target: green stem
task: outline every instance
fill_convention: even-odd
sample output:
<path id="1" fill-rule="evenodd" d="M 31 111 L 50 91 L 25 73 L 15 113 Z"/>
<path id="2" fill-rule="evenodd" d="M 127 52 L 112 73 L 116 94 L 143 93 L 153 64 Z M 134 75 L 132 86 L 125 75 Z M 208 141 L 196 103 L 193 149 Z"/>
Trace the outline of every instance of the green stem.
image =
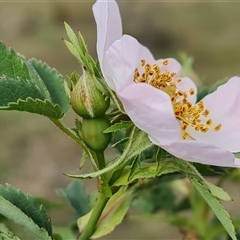
<path id="1" fill-rule="evenodd" d="M 96 204 L 93 210 L 89 220 L 85 228 L 80 236 L 79 240 L 88 240 L 93 234 L 96 228 L 96 226 L 101 215 L 109 199 L 110 198 L 106 197 L 103 193 L 100 193 Z M 70 137 L 85 150 L 88 152 L 88 150 L 86 147 L 75 133 L 70 129 L 64 126 L 60 120 L 51 118 L 49 119 L 59 128 Z M 99 170 L 105 167 L 105 159 L 103 151 L 99 151 L 95 153 L 98 161 Z"/>
<path id="2" fill-rule="evenodd" d="M 105 163 L 105 159 L 103 151 L 97 151 L 95 152 L 97 157 L 98 162 L 98 166 L 100 170 L 104 168 L 105 168 L 106 164 Z"/>
<path id="3" fill-rule="evenodd" d="M 85 150 L 87 151 L 86 146 L 83 145 L 81 140 L 79 138 L 72 130 L 64 126 L 62 122 L 60 120 L 52 118 L 49 118 L 55 125 L 70 137 Z"/>
<path id="4" fill-rule="evenodd" d="M 75 132 L 68 128 L 64 126 L 64 125 L 60 120 L 52 118 L 49 118 L 55 125 L 70 137 L 85 151 L 90 159 L 94 168 L 96 169 L 98 168 L 96 164 L 96 160 L 97 159 L 93 160 L 94 155 L 93 157 L 92 153 L 82 139 L 77 136 Z M 97 154 L 96 157 L 98 157 Z"/>
<path id="5" fill-rule="evenodd" d="M 92 236 L 96 229 L 96 226 L 101 215 L 107 203 L 109 198 L 108 198 L 102 193 L 100 193 L 98 199 L 94 208 L 92 212 L 89 220 L 86 226 L 86 227 L 81 234 L 79 240 L 87 240 Z"/>

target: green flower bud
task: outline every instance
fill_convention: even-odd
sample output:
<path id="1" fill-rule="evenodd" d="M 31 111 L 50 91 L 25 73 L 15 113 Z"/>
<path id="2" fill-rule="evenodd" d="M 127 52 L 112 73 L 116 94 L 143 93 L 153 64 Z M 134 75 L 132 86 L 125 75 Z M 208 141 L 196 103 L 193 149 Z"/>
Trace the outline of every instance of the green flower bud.
<path id="1" fill-rule="evenodd" d="M 71 93 L 71 104 L 74 111 L 80 116 L 87 119 L 93 118 L 101 116 L 106 112 L 109 107 L 110 103 L 110 98 L 104 93 L 100 89 L 100 87 L 98 82 L 95 77 L 89 73 L 84 71 L 83 75 L 76 84 L 73 88 L 72 92 Z"/>
<path id="2" fill-rule="evenodd" d="M 96 151 L 104 151 L 107 147 L 110 142 L 111 138 L 111 133 L 103 133 L 104 130 L 108 128 L 111 124 L 109 120 L 106 115 L 103 115 L 103 116 L 95 118 L 89 119 L 83 119 L 82 126 L 82 136 L 87 145 L 93 150 Z"/>

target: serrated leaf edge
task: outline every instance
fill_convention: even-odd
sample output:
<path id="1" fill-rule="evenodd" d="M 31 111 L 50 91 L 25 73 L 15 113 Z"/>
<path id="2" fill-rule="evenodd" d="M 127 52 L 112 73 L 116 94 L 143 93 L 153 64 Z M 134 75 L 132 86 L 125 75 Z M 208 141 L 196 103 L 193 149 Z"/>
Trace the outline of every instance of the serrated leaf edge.
<path id="1" fill-rule="evenodd" d="M 0 207 L 0 212 L 1 214 L 15 223 L 18 224 L 24 228 L 28 230 L 38 237 L 43 240 L 49 239 L 50 240 L 51 238 L 48 234 L 47 230 L 45 228 L 41 228 L 28 216 L 22 211 L 14 205 L 9 201 L 0 196 L 0 202 L 2 202 L 2 204 L 0 205 L 5 204 L 4 207 L 3 207 Z M 21 217 L 18 220 L 18 215 L 15 213 L 17 212 L 23 216 Z M 8 207 L 5 206 L 7 205 Z M 15 211 L 12 210 L 14 209 Z"/>

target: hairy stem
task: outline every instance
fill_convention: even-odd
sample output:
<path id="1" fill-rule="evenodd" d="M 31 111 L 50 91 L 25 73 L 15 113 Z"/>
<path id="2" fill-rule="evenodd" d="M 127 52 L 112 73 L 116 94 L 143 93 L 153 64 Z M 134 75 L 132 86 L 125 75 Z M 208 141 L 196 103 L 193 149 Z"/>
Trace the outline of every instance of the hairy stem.
<path id="1" fill-rule="evenodd" d="M 67 127 L 65 127 L 63 123 L 60 120 L 52 118 L 49 118 L 55 125 L 70 137 L 85 150 L 88 150 L 85 148 L 87 147 L 83 145 L 81 140 L 79 138 L 74 132 L 75 131 L 73 131 Z"/>

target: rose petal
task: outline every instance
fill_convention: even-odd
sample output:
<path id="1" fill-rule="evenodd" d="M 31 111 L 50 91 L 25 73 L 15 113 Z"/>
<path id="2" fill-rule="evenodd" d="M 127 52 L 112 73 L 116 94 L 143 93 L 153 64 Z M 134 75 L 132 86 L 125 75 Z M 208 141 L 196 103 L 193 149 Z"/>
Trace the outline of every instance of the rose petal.
<path id="1" fill-rule="evenodd" d="M 168 95 L 164 92 L 155 88 L 150 85 L 143 83 L 133 83 L 122 90 L 123 91 L 118 92 L 118 96 L 122 102 L 127 113 L 136 126 L 142 130 L 155 138 L 162 144 L 169 144 L 170 142 L 178 140 L 180 136 L 180 129 L 179 124 L 174 115 L 171 101 Z"/>
<path id="2" fill-rule="evenodd" d="M 235 158 L 234 165 L 239 168 L 240 168 L 240 159 L 239 158 Z"/>
<path id="3" fill-rule="evenodd" d="M 174 73 L 176 74 L 174 78 L 173 79 L 175 82 L 180 76 L 181 70 L 181 66 L 179 62 L 176 59 L 172 58 L 167 58 L 165 59 L 160 59 L 155 62 L 159 63 L 159 64 L 161 71 L 161 72 L 170 71 L 168 72 Z M 166 61 L 168 61 L 168 64 L 166 65 L 162 63 Z"/>
<path id="4" fill-rule="evenodd" d="M 188 101 L 189 101 L 193 104 L 195 104 L 197 99 L 197 88 L 195 84 L 190 78 L 184 77 L 182 77 L 180 82 L 177 82 L 177 90 L 180 90 L 188 93 Z M 190 95 L 189 90 L 192 89 L 194 90 L 194 94 L 192 95 Z"/>
<path id="5" fill-rule="evenodd" d="M 149 49 L 145 46 L 139 43 L 139 44 L 140 51 L 139 60 L 144 60 L 142 59 L 146 60 L 147 63 L 151 64 L 151 65 L 155 63 L 156 61 L 153 56 Z"/>
<path id="6" fill-rule="evenodd" d="M 114 42 L 111 46 L 106 52 L 103 58 L 103 62 L 102 71 L 106 81 L 111 88 L 116 92 L 127 85 L 133 83 L 133 78 L 134 72 L 136 68 L 140 63 L 139 58 L 139 45 L 138 41 L 134 38 L 128 35 L 123 35 L 122 38 Z"/>
<path id="7" fill-rule="evenodd" d="M 98 58 L 101 66 L 103 55 L 106 50 L 111 46 L 114 41 L 121 38 L 122 34 L 122 25 L 121 18 L 118 6 L 116 2 L 114 1 L 98 0 L 93 6 L 93 12 L 97 26 L 97 48 Z"/>
<path id="8" fill-rule="evenodd" d="M 191 131 L 191 136 L 196 139 L 210 143 L 214 143 L 218 147 L 224 148 L 232 152 L 240 152 L 240 77 L 232 77 L 226 84 L 222 85 L 214 92 L 206 96 L 203 100 L 206 109 L 210 109 L 210 115 L 207 117 L 201 117 L 202 120 L 213 119 L 213 127 L 221 123 L 223 125 L 219 131 L 215 131 L 211 129 L 206 133 L 202 133 L 194 131 Z"/>
<path id="9" fill-rule="evenodd" d="M 195 162 L 217 166 L 228 167 L 235 167 L 235 155 L 230 152 L 226 150 L 205 142 L 189 140 L 179 141 L 173 143 L 169 145 L 160 145 L 158 141 L 156 139 L 150 138 L 150 139 L 154 144 L 158 145 L 164 149 L 171 154 L 181 159 L 192 162 Z"/>

